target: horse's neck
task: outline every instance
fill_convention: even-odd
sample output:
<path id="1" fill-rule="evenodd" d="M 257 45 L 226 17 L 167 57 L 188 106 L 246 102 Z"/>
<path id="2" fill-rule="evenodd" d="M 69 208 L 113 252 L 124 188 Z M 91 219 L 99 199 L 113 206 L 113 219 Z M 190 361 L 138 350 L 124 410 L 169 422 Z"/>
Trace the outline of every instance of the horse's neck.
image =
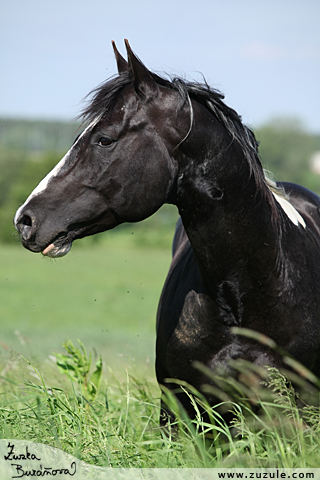
<path id="1" fill-rule="evenodd" d="M 195 157 L 184 156 L 181 161 L 178 182 L 177 204 L 187 233 L 198 261 L 207 289 L 215 289 L 223 282 L 263 282 L 270 278 L 268 270 L 273 268 L 277 260 L 277 235 L 272 222 L 270 209 L 264 196 L 257 186 L 254 176 L 250 174 L 250 168 L 242 151 L 236 143 L 232 142 L 229 135 L 220 130 L 216 137 L 216 131 L 208 132 L 210 139 L 203 150 L 203 137 L 197 149 L 194 137 L 192 151 L 200 153 Z M 219 151 L 214 145 L 219 145 Z"/>

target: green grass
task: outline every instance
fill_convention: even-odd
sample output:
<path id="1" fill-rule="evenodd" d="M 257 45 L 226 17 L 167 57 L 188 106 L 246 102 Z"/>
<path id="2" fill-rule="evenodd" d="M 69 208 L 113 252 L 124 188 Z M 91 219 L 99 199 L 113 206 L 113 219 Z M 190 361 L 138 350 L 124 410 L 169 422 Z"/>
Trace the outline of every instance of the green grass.
<path id="1" fill-rule="evenodd" d="M 230 379 L 219 379 L 224 391 L 229 390 L 229 401 L 223 404 L 234 408 L 235 418 L 233 425 L 229 428 L 216 410 L 207 406 L 200 393 L 194 392 L 193 400 L 196 412 L 202 407 L 208 412 L 208 420 L 203 421 L 199 415 L 191 422 L 177 405 L 172 395 L 168 395 L 168 403 L 177 414 L 178 430 L 174 429 L 174 435 L 165 435 L 158 426 L 159 410 L 159 391 L 154 381 L 128 374 L 120 378 L 107 368 L 98 393 L 89 403 L 86 399 L 87 395 L 82 383 L 60 373 L 52 360 L 45 376 L 27 360 L 23 360 L 18 367 L 7 371 L 1 382 L 0 407 L 0 437 L 8 439 L 24 439 L 57 447 L 93 465 L 129 468 L 142 468 L 165 467 L 178 468 L 237 467 L 318 468 L 320 460 L 320 447 L 319 408 L 304 405 L 297 407 L 297 398 L 286 378 L 275 370 L 269 370 L 265 390 L 245 381 L 241 384 Z M 246 363 L 247 381 L 257 372 Z M 243 370 L 244 364 L 238 364 L 239 370 Z M 234 390 L 230 394 L 231 384 Z"/>
<path id="2" fill-rule="evenodd" d="M 94 347 L 102 353 L 114 368 L 127 356 L 141 362 L 149 361 L 153 365 L 154 357 L 156 310 L 162 288 L 170 262 L 170 249 L 136 248 L 131 239 L 131 232 L 111 236 L 102 244 L 95 245 L 91 242 L 76 244 L 65 258 L 55 260 L 47 259 L 38 254 L 33 254 L 18 246 L 0 246 L 0 312 L 2 349 L 6 345 L 10 348 L 42 359 L 51 351 L 56 351 L 67 337 L 75 341 L 79 338 L 85 339 L 87 346 Z"/>
<path id="3" fill-rule="evenodd" d="M 265 373 L 243 362 L 235 365 L 241 375 L 241 382 L 224 378 L 217 380 L 223 405 L 236 411 L 234 424 L 229 428 L 215 409 L 208 407 L 200 393 L 194 392 L 193 400 L 196 411 L 201 407 L 208 412 L 208 420 L 204 423 L 199 414 L 191 422 L 176 404 L 169 392 L 167 401 L 177 415 L 177 433 L 167 436 L 158 427 L 160 393 L 154 374 L 155 319 L 157 303 L 170 261 L 170 249 L 137 248 L 132 239 L 131 231 L 110 235 L 96 246 L 92 240 L 75 246 L 67 257 L 54 261 L 30 253 L 18 247 L 0 246 L 0 313 L 2 332 L 0 343 L 0 438 L 24 439 L 57 447 L 95 465 L 118 467 L 318 467 L 320 463 L 320 408 L 311 406 L 319 398 L 319 382 L 291 361 L 291 366 L 310 381 L 309 385 L 297 375 L 290 374 L 289 378 L 300 385 L 299 399 L 284 375 L 272 370 Z M 256 373 L 265 377 L 266 389 L 257 388 Z M 75 347 L 68 343 L 67 355 L 62 346 L 66 339 L 71 339 Z M 100 355 L 103 362 L 102 375 L 99 361 Z M 79 347 L 78 338 L 85 344 Z M 51 355 L 59 351 L 56 359 Z"/>

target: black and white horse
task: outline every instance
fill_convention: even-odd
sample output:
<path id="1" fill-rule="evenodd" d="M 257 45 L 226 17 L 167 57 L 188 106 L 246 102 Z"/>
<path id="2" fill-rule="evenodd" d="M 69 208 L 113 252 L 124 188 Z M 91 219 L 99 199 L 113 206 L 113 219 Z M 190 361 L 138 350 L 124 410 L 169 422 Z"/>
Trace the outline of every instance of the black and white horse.
<path id="1" fill-rule="evenodd" d="M 67 254 L 74 240 L 113 228 L 124 222 L 137 222 L 150 216 L 165 203 L 177 205 L 180 215 L 173 246 L 173 259 L 160 300 L 157 322 L 156 371 L 159 384 L 165 384 L 165 378 L 181 379 L 199 389 L 209 381 L 194 366 L 195 361 L 201 362 L 214 371 L 222 369 L 229 371 L 229 359 L 243 358 L 260 365 L 281 366 L 281 359 L 277 353 L 249 338 L 233 335 L 229 329 L 233 326 L 251 329 L 266 335 L 314 372 L 320 375 L 320 218 L 319 214 L 320 200 L 315 194 L 299 186 L 288 184 L 277 185 L 266 178 L 259 159 L 256 140 L 252 131 L 243 125 L 237 113 L 223 103 L 221 94 L 205 84 L 189 83 L 177 78 L 168 81 L 149 71 L 134 54 L 126 41 L 128 61 L 123 58 L 114 46 L 119 75 L 97 88 L 82 115 L 89 125 L 76 140 L 66 155 L 38 186 L 17 212 L 14 221 L 23 245 L 31 251 L 56 258 Z M 180 400 L 191 415 L 192 411 L 188 398 L 181 395 Z"/>

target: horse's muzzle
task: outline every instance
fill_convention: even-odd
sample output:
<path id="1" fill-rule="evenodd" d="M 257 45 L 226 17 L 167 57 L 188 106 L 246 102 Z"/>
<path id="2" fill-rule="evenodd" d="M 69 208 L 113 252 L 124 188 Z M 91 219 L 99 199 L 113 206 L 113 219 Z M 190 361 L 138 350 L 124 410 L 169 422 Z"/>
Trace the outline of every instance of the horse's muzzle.
<path id="1" fill-rule="evenodd" d="M 18 232 L 19 233 L 22 245 L 29 250 L 36 253 L 42 252 L 43 255 L 54 258 L 65 256 L 70 251 L 72 244 L 72 240 L 68 238 L 66 232 L 61 232 L 55 235 L 53 231 L 51 236 L 46 236 L 39 242 L 39 221 L 37 222 L 35 216 L 29 211 L 23 212 L 15 216 L 14 223 L 15 227 Z"/>

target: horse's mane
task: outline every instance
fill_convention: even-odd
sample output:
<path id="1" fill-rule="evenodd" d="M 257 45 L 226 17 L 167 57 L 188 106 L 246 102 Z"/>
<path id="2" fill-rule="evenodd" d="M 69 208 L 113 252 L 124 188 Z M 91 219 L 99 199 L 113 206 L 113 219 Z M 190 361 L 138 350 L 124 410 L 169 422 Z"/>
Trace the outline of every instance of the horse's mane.
<path id="1" fill-rule="evenodd" d="M 195 82 L 189 82 L 179 77 L 174 77 L 169 83 L 167 80 L 165 85 L 177 90 L 186 102 L 189 98 L 197 101 L 209 110 L 225 128 L 231 136 L 233 140 L 237 142 L 241 148 L 259 187 L 262 188 L 265 182 L 265 179 L 258 152 L 258 143 L 252 130 L 243 124 L 241 117 L 236 111 L 228 106 L 223 102 L 224 96 L 220 91 L 209 86 L 204 78 L 203 83 Z M 162 81 L 161 77 L 155 76 L 158 84 Z"/>
<path id="2" fill-rule="evenodd" d="M 179 77 L 175 77 L 168 79 L 162 77 L 152 72 L 149 72 L 157 84 L 164 87 L 175 90 L 181 95 L 183 102 L 189 103 L 190 107 L 191 123 L 190 132 L 192 128 L 192 120 L 193 116 L 192 107 L 190 99 L 197 101 L 210 111 L 225 128 L 229 133 L 234 141 L 238 143 L 249 165 L 250 170 L 254 177 L 258 188 L 267 200 L 272 208 L 273 204 L 271 190 L 278 194 L 283 195 L 283 191 L 277 187 L 275 183 L 267 177 L 262 167 L 258 151 L 258 143 L 252 130 L 247 126 L 243 124 L 241 117 L 236 111 L 228 106 L 223 102 L 224 96 L 220 91 L 209 86 L 204 79 L 203 83 L 197 82 L 189 82 Z M 87 122 L 92 122 L 100 120 L 114 104 L 123 87 L 133 82 L 130 72 L 125 72 L 109 79 L 90 92 L 86 98 L 88 100 L 86 105 L 78 117 Z M 189 136 L 187 135 L 183 141 Z"/>

